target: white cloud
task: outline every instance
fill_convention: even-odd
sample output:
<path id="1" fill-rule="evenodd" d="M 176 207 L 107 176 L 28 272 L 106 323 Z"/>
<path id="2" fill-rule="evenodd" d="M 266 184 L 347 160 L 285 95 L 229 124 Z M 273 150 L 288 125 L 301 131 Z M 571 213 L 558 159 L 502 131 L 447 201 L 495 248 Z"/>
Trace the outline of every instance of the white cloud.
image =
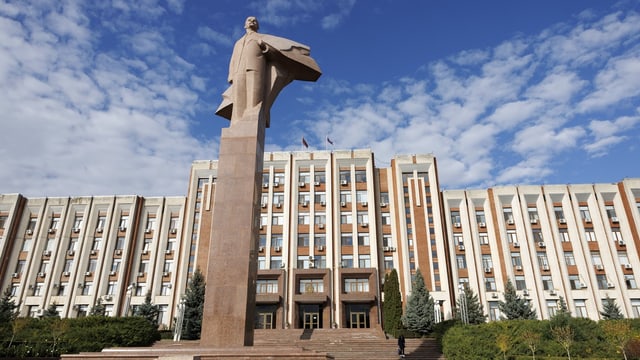
<path id="1" fill-rule="evenodd" d="M 640 116 L 624 116 L 612 121 L 594 120 L 589 123 L 590 134 L 593 138 L 593 141 L 584 145 L 585 150 L 593 156 L 597 157 L 605 155 L 608 149 L 617 144 L 628 139 L 627 132 L 631 129 L 640 124 Z"/>
<path id="2" fill-rule="evenodd" d="M 622 57 L 611 59 L 605 68 L 600 71 L 596 77 L 594 91 L 585 97 L 578 105 L 578 109 L 583 112 L 593 110 L 597 110 L 616 103 L 628 98 L 638 97 L 640 94 L 640 50 Z"/>
<path id="3" fill-rule="evenodd" d="M 198 29 L 198 35 L 202 38 L 224 46 L 229 46 L 233 44 L 232 38 L 228 35 L 223 34 L 214 30 L 207 26 L 199 26 Z"/>
<path id="4" fill-rule="evenodd" d="M 338 0 L 338 11 L 334 13 L 327 15 L 323 17 L 321 22 L 322 28 L 327 29 L 332 29 L 338 26 L 350 13 L 356 2 L 356 0 Z"/>

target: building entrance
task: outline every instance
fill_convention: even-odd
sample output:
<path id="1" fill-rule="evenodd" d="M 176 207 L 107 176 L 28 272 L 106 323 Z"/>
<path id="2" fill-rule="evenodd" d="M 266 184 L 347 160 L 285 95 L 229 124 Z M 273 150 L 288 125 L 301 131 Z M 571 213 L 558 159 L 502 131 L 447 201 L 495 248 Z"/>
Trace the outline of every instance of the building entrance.
<path id="1" fill-rule="evenodd" d="M 256 308 L 255 329 L 271 329 L 275 328 L 275 320 L 276 306 L 262 306 L 258 305 Z"/>
<path id="2" fill-rule="evenodd" d="M 370 328 L 370 321 L 369 317 L 370 307 L 369 305 L 355 304 L 346 305 L 347 321 L 347 328 Z"/>
<path id="3" fill-rule="evenodd" d="M 305 305 L 300 305 L 300 312 L 299 316 L 300 320 L 300 328 L 307 329 L 315 329 L 321 327 L 322 319 L 322 315 L 320 310 L 320 305 L 307 304 Z"/>

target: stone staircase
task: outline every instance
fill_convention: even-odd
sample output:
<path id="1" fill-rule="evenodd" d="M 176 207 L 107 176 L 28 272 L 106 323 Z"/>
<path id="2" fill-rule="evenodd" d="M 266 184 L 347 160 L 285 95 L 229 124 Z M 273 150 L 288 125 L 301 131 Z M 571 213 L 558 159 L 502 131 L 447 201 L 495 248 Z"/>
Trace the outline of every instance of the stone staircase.
<path id="1" fill-rule="evenodd" d="M 255 330 L 254 346 L 294 346 L 328 353 L 337 360 L 390 359 L 396 360 L 400 358 L 397 354 L 397 340 L 393 338 L 386 339 L 381 329 L 316 329 L 312 330 L 292 329 L 279 330 Z M 436 360 L 444 359 L 437 344 L 434 339 L 406 339 L 405 359 Z"/>

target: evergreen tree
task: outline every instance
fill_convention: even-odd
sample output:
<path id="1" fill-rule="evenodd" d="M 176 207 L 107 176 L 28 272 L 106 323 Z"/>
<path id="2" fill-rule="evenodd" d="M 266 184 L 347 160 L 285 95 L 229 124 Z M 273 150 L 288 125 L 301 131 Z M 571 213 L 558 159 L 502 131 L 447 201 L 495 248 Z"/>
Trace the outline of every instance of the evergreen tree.
<path id="1" fill-rule="evenodd" d="M 89 315 L 92 316 L 105 316 L 106 310 L 106 306 L 102 303 L 102 299 L 98 298 L 96 303 L 92 308 L 90 311 Z"/>
<path id="2" fill-rule="evenodd" d="M 500 301 L 498 305 L 500 311 L 504 314 L 504 318 L 509 320 L 520 319 L 536 319 L 536 312 L 528 300 L 521 297 L 517 294 L 514 286 L 510 279 L 509 279 L 505 285 L 504 297 L 504 301 Z"/>
<path id="3" fill-rule="evenodd" d="M 17 311 L 18 306 L 13 299 L 11 292 L 11 288 L 7 287 L 3 294 L 0 298 L 0 335 L 2 339 L 6 338 L 8 334 L 11 334 L 13 321 L 16 319 L 18 314 Z"/>
<path id="4" fill-rule="evenodd" d="M 145 297 L 145 302 L 136 308 L 134 316 L 141 316 L 147 319 L 151 324 L 157 324 L 159 312 L 159 306 L 152 304 L 151 299 L 151 291 L 148 291 Z"/>
<path id="5" fill-rule="evenodd" d="M 402 304 L 398 276 L 396 269 L 391 269 L 393 270 L 385 275 L 384 290 L 383 317 L 384 321 L 383 320 L 384 331 L 394 336 L 398 336 L 398 330 L 402 329 Z"/>
<path id="6" fill-rule="evenodd" d="M 204 304 L 205 288 L 205 281 L 204 277 L 199 269 L 196 269 L 189 283 L 184 296 L 184 314 L 182 338 L 185 339 L 199 339 L 201 330 L 203 305 Z"/>
<path id="7" fill-rule="evenodd" d="M 50 304 L 44 312 L 43 311 L 42 317 L 45 318 L 60 318 L 59 313 L 58 313 L 56 304 L 55 302 L 51 304 Z"/>
<path id="8" fill-rule="evenodd" d="M 467 283 L 464 283 L 464 298 L 466 305 L 466 313 L 468 320 L 469 324 L 480 324 L 485 322 L 487 315 L 483 312 L 483 307 L 479 300 L 478 295 L 474 293 Z M 462 319 L 461 309 L 463 304 L 461 303 L 462 299 L 458 298 L 456 302 L 456 311 L 455 309 L 457 319 Z"/>
<path id="9" fill-rule="evenodd" d="M 431 332 L 434 324 L 434 301 L 425 286 L 423 278 L 419 269 L 417 269 L 415 277 L 412 292 L 408 299 L 406 310 L 403 320 L 405 327 L 409 330 L 415 333 L 425 334 Z"/>
<path id="10" fill-rule="evenodd" d="M 605 320 L 610 320 L 623 319 L 624 317 L 620 309 L 615 300 L 615 299 L 610 298 L 608 294 L 604 300 L 603 298 L 603 311 L 601 311 L 601 314 Z"/>
<path id="11" fill-rule="evenodd" d="M 557 306 L 556 313 L 550 318 L 551 326 L 556 327 L 566 326 L 569 324 L 569 320 L 571 316 L 564 298 L 560 296 L 556 306 Z"/>

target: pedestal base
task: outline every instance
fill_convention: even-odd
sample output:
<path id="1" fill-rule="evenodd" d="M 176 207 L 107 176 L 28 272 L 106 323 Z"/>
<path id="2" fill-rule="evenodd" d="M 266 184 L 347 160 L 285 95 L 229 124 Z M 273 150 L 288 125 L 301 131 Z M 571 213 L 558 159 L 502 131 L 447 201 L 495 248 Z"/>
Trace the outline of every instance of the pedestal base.
<path id="1" fill-rule="evenodd" d="M 333 356 L 323 353 L 303 349 L 295 347 L 284 347 L 258 346 L 235 348 L 225 348 L 221 349 L 192 346 L 184 346 L 176 345 L 176 346 L 141 348 L 110 348 L 98 353 L 86 353 L 62 355 L 60 359 L 89 359 L 112 360 L 135 359 L 164 360 L 203 360 L 222 359 L 237 360 L 280 359 L 319 360 L 334 359 Z"/>

